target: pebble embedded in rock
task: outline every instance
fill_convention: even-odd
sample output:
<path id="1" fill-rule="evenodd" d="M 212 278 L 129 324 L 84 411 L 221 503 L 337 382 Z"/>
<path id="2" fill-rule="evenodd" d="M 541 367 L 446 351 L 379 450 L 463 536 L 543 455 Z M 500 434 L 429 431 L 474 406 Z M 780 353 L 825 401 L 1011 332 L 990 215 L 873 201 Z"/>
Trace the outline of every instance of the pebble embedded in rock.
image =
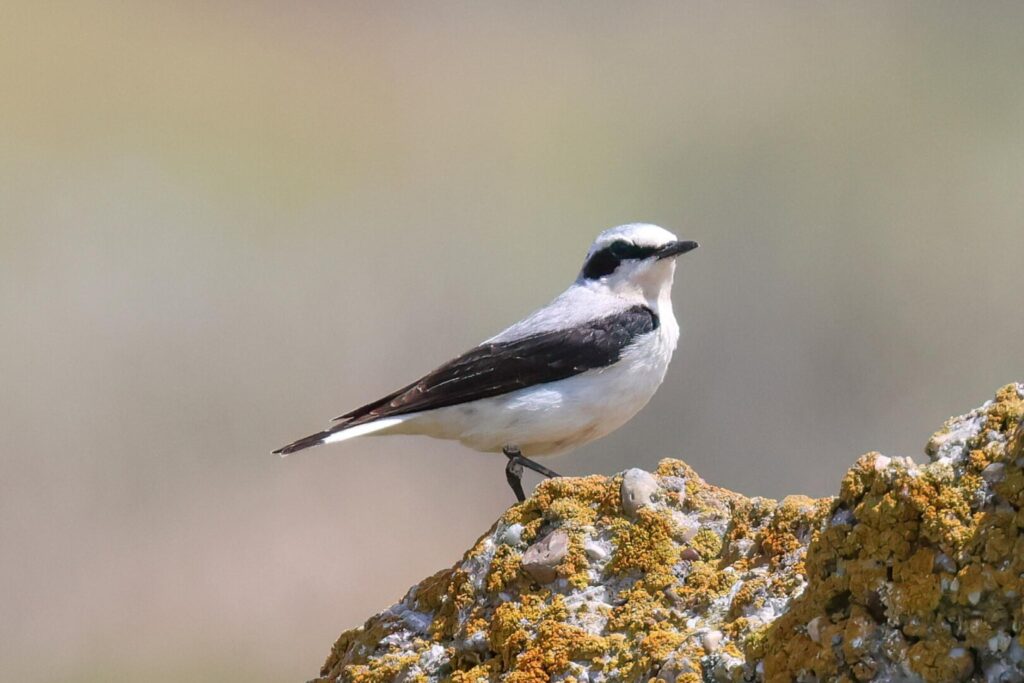
<path id="1" fill-rule="evenodd" d="M 675 510 L 672 514 L 675 528 L 673 534 L 684 543 L 689 543 L 701 529 L 699 520 L 696 516 L 684 514 Z"/>
<path id="2" fill-rule="evenodd" d="M 567 555 L 569 542 L 568 535 L 563 529 L 557 529 L 529 547 L 522 556 L 522 569 L 539 583 L 544 584 L 554 581 L 557 577 L 557 567 Z"/>
<path id="3" fill-rule="evenodd" d="M 934 567 L 939 570 L 951 574 L 956 574 L 958 569 L 956 562 L 946 554 L 940 552 L 935 556 Z"/>
<path id="4" fill-rule="evenodd" d="M 700 553 L 692 547 L 688 547 L 681 551 L 680 556 L 683 561 L 695 561 L 700 559 Z"/>
<path id="5" fill-rule="evenodd" d="M 504 545 L 517 546 L 522 542 L 522 533 L 524 529 L 523 524 L 516 523 L 507 527 L 501 535 L 500 540 Z"/>
<path id="6" fill-rule="evenodd" d="M 605 559 L 609 556 L 609 552 L 606 548 L 604 544 L 598 542 L 593 539 L 588 538 L 584 543 L 584 550 L 589 559 L 600 561 Z"/>
<path id="7" fill-rule="evenodd" d="M 702 637 L 702 646 L 707 654 L 711 654 L 717 650 L 721 642 L 723 635 L 721 631 L 713 630 L 705 633 Z"/>
<path id="8" fill-rule="evenodd" d="M 1010 645 L 1011 638 L 1006 632 L 999 632 L 988 639 L 987 643 L 990 651 L 993 652 L 1005 652 Z"/>
<path id="9" fill-rule="evenodd" d="M 822 617 L 818 616 L 810 620 L 807 625 L 807 631 L 808 635 L 813 642 L 820 645 L 821 639 L 821 629 Z"/>
<path id="10" fill-rule="evenodd" d="M 621 503 L 624 510 L 629 516 L 635 516 L 640 508 L 651 505 L 653 496 L 659 488 L 658 483 L 654 476 L 650 473 L 637 468 L 633 468 L 624 472 L 621 487 Z"/>
<path id="11" fill-rule="evenodd" d="M 997 462 L 998 463 L 991 463 L 982 470 L 981 475 L 984 480 L 991 485 L 1002 481 L 1005 475 L 1005 464 Z"/>

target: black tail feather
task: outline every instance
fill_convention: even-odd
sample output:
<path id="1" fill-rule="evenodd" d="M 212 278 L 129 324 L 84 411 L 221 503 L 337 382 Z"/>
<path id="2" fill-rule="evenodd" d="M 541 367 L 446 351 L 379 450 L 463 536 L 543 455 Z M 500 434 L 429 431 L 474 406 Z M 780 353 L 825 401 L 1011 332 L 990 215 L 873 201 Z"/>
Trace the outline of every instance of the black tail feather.
<path id="1" fill-rule="evenodd" d="M 333 432 L 326 430 L 300 439 L 294 442 L 272 452 L 284 456 L 308 448 L 319 445 L 324 441 L 322 440 Z"/>

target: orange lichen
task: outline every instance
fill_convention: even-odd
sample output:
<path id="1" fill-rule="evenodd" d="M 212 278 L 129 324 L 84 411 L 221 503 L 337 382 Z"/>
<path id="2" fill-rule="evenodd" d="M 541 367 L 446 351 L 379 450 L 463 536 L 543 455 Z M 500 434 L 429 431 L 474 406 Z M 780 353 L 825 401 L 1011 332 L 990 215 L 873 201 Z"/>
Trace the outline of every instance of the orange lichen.
<path id="1" fill-rule="evenodd" d="M 503 591 L 519 578 L 522 558 L 520 553 L 510 546 L 502 545 L 497 548 L 491 562 L 486 581 L 486 587 L 488 591 L 494 593 Z"/>
<path id="2" fill-rule="evenodd" d="M 502 680 L 518 683 L 540 683 L 549 681 L 552 676 L 566 673 L 572 660 L 598 657 L 608 649 L 607 639 L 586 633 L 582 628 L 565 623 L 567 615 L 561 596 L 555 596 L 550 602 L 539 600 L 524 600 L 523 604 L 505 603 L 497 608 L 491 630 L 491 642 L 500 656 L 506 676 Z"/>
<path id="3" fill-rule="evenodd" d="M 624 518 L 615 519 L 612 523 L 612 528 L 615 533 L 615 552 L 607 569 L 614 574 L 625 574 L 631 572 L 639 572 L 645 575 L 645 580 L 652 584 L 668 585 L 672 579 L 668 572 L 679 557 L 679 548 L 672 539 L 672 522 L 668 516 L 649 508 L 640 508 L 635 521 Z"/>
<path id="4" fill-rule="evenodd" d="M 761 546 L 774 568 L 781 562 L 786 555 L 805 546 L 807 542 L 800 538 L 809 533 L 808 522 L 813 519 L 816 501 L 805 496 L 787 496 L 773 511 L 771 520 L 759 537 Z"/>

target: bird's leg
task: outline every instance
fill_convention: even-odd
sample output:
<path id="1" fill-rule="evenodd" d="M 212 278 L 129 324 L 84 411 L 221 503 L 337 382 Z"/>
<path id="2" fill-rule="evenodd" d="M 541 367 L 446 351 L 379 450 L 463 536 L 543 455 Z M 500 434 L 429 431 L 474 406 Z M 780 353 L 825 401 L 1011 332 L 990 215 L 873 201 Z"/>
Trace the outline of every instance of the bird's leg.
<path id="1" fill-rule="evenodd" d="M 537 463 L 523 456 L 516 446 L 506 446 L 503 451 L 509 461 L 506 467 L 506 477 L 519 502 L 523 502 L 525 498 L 521 482 L 521 478 L 524 466 L 546 477 L 550 478 L 562 476 L 552 470 Z"/>
<path id="2" fill-rule="evenodd" d="M 508 458 L 508 462 L 505 469 L 507 480 L 515 495 L 519 503 L 525 501 L 525 496 L 522 485 L 521 479 L 523 471 L 523 464 L 517 459 L 518 451 L 511 451 L 506 448 L 503 451 Z"/>

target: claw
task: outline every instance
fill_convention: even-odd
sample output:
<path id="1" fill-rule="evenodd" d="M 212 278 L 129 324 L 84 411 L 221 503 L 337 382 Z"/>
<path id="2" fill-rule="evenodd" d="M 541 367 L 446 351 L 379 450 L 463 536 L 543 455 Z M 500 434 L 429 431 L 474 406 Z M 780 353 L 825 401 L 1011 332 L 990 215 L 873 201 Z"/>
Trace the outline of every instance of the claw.
<path id="1" fill-rule="evenodd" d="M 525 501 L 525 496 L 521 480 L 524 466 L 546 477 L 550 478 L 562 476 L 552 470 L 537 463 L 523 456 L 517 447 L 507 446 L 502 450 L 509 461 L 505 468 L 507 480 L 519 502 Z"/>

